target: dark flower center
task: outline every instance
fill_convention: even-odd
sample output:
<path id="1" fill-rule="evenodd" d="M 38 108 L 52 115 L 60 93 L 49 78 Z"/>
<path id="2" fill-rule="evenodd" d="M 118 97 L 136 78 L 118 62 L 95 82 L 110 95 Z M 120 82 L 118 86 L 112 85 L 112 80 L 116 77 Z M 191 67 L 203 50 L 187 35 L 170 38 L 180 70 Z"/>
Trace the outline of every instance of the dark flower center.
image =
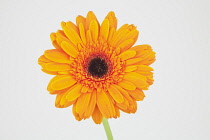
<path id="1" fill-rule="evenodd" d="M 89 61 L 88 68 L 88 72 L 89 72 L 91 76 L 99 78 L 103 77 L 106 73 L 107 75 L 108 70 L 108 66 L 105 60 L 106 59 L 104 59 L 97 57 Z"/>

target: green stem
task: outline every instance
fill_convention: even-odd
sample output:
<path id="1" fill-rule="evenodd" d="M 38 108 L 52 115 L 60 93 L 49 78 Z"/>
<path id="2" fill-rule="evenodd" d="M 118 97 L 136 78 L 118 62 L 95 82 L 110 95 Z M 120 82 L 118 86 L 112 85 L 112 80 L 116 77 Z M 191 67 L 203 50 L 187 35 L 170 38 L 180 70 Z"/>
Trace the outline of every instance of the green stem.
<path id="1" fill-rule="evenodd" d="M 113 140 L 113 138 L 111 130 L 107 119 L 105 118 L 103 118 L 103 125 L 107 136 L 108 140 Z"/>

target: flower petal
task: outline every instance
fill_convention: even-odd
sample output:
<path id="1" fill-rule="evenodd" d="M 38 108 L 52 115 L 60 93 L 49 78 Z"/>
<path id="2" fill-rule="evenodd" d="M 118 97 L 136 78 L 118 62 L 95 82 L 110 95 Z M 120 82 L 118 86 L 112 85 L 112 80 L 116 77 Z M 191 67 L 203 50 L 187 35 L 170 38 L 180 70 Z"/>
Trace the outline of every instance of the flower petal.
<path id="1" fill-rule="evenodd" d="M 111 84 L 109 88 L 108 89 L 108 90 L 110 94 L 116 102 L 121 103 L 125 100 L 124 99 L 121 93 L 112 85 Z"/>
<path id="2" fill-rule="evenodd" d="M 54 95 L 55 94 L 59 94 L 63 93 L 69 89 L 67 88 L 68 89 L 57 90 L 53 90 L 49 92 L 50 94 Z"/>
<path id="3" fill-rule="evenodd" d="M 143 100 L 145 96 L 143 91 L 139 89 L 135 89 L 137 90 L 129 91 L 129 93 L 134 99 L 138 101 L 142 101 Z"/>
<path id="4" fill-rule="evenodd" d="M 49 63 L 48 63 L 43 66 L 43 68 L 47 70 L 48 71 L 65 71 L 70 70 L 70 65 L 66 64 L 57 63 L 53 62 Z"/>
<path id="5" fill-rule="evenodd" d="M 115 17 L 115 13 L 111 11 L 112 12 L 109 12 L 105 19 L 108 19 L 110 24 L 110 29 L 113 28 L 115 28 L 116 30 L 117 26 L 117 18 Z"/>
<path id="6" fill-rule="evenodd" d="M 69 92 L 68 90 L 68 95 L 66 97 L 68 101 L 72 101 L 76 99 L 82 94 L 81 91 L 82 85 L 80 84 L 75 85 Z"/>
<path id="7" fill-rule="evenodd" d="M 86 94 L 82 94 L 77 100 L 76 107 L 76 113 L 77 111 L 79 115 L 82 115 L 85 111 L 87 108 L 90 101 L 91 95 L 91 93 L 84 93 Z"/>
<path id="8" fill-rule="evenodd" d="M 70 76 L 68 75 L 62 75 L 60 76 L 52 82 L 51 81 L 51 85 L 50 85 L 53 91 L 54 90 L 59 90 L 64 89 L 73 85 L 77 82 L 77 81 Z"/>
<path id="9" fill-rule="evenodd" d="M 69 57 L 66 53 L 56 49 L 50 49 L 52 50 L 47 50 L 44 52 L 44 56 L 50 60 L 55 62 L 62 63 L 69 63 L 70 61 L 69 62 Z"/>
<path id="10" fill-rule="evenodd" d="M 93 91 L 91 94 L 91 98 L 88 106 L 84 114 L 84 118 L 89 118 L 92 114 L 95 108 L 96 104 L 96 91 Z"/>
<path id="11" fill-rule="evenodd" d="M 125 71 L 126 72 L 131 72 L 137 69 L 137 66 L 136 65 L 132 65 L 130 66 L 126 66 Z"/>
<path id="12" fill-rule="evenodd" d="M 125 51 L 119 55 L 123 61 L 131 58 L 135 56 L 136 55 L 136 51 L 130 50 L 126 50 L 128 51 Z"/>
<path id="13" fill-rule="evenodd" d="M 133 39 L 129 39 L 121 43 L 118 47 L 120 48 L 121 52 L 122 52 L 130 48 L 130 46 L 131 48 L 134 43 L 134 40 Z"/>
<path id="14" fill-rule="evenodd" d="M 56 37 L 56 33 L 51 33 L 50 36 L 50 38 L 52 42 L 55 41 Z"/>
<path id="15" fill-rule="evenodd" d="M 146 65 L 136 65 L 137 67 L 138 72 L 139 71 L 146 72 L 150 71 L 154 71 L 155 70 L 151 67 Z"/>
<path id="16" fill-rule="evenodd" d="M 77 32 L 78 35 L 79 33 L 79 32 L 78 28 L 75 24 L 70 21 L 68 21 L 67 23 L 66 21 L 66 26 L 70 27 L 71 28 L 76 32 Z"/>
<path id="17" fill-rule="evenodd" d="M 148 65 L 152 64 L 155 60 L 155 55 L 156 53 L 152 51 L 145 57 L 145 59 L 137 63 L 137 64 L 144 65 Z"/>
<path id="18" fill-rule="evenodd" d="M 108 41 L 109 45 L 111 43 L 114 33 L 115 35 L 116 29 L 115 28 L 111 28 L 110 33 L 109 31 Z"/>
<path id="19" fill-rule="evenodd" d="M 136 64 L 142 60 L 142 58 L 131 58 L 133 59 L 126 60 L 126 64 L 127 66 L 130 65 Z"/>
<path id="20" fill-rule="evenodd" d="M 59 45 L 56 40 L 56 33 L 51 33 L 50 36 L 51 42 L 52 40 L 52 45 L 57 49 L 61 49 Z"/>
<path id="21" fill-rule="evenodd" d="M 90 24 L 89 30 L 90 30 L 92 36 L 93 42 L 94 40 L 95 44 L 98 38 L 99 30 L 98 23 L 94 20 L 92 20 Z"/>
<path id="22" fill-rule="evenodd" d="M 136 64 L 141 65 L 148 65 L 152 64 L 155 60 L 155 53 L 152 49 L 150 45 L 144 44 L 146 45 L 141 45 L 135 46 L 129 49 L 134 50 L 137 52 L 137 53 L 135 57 L 140 57 L 143 59 Z"/>
<path id="23" fill-rule="evenodd" d="M 84 24 L 80 23 L 79 26 L 80 37 L 81 37 L 83 43 L 86 44 L 86 32 L 84 26 Z"/>
<path id="24" fill-rule="evenodd" d="M 125 97 L 128 101 L 132 101 L 132 99 L 128 93 L 128 91 L 123 89 L 123 88 L 117 85 L 112 85 Z M 130 92 L 130 91 L 129 90 L 129 92 Z"/>
<path id="25" fill-rule="evenodd" d="M 73 45 L 72 45 L 65 41 L 64 40 L 61 44 L 62 49 L 68 54 L 73 57 L 76 58 L 78 56 L 78 52 Z"/>
<path id="26" fill-rule="evenodd" d="M 100 124 L 102 121 L 103 117 L 98 107 L 99 106 L 96 106 L 92 115 L 92 117 L 93 121 L 97 124 Z"/>
<path id="27" fill-rule="evenodd" d="M 62 76 L 65 76 L 63 75 L 57 75 L 53 77 L 48 84 L 47 89 L 49 91 L 53 91 L 51 87 L 51 84 Z"/>
<path id="28" fill-rule="evenodd" d="M 62 94 L 57 94 L 55 102 L 55 106 L 59 108 L 60 108 L 60 101 L 62 97 L 64 94 L 65 93 L 60 93 Z"/>
<path id="29" fill-rule="evenodd" d="M 117 116 L 113 117 L 115 118 L 120 117 L 120 112 L 118 107 L 116 105 L 115 107 L 115 111 Z"/>
<path id="30" fill-rule="evenodd" d="M 120 41 L 127 33 L 128 35 L 129 31 L 130 30 L 126 29 L 122 30 L 119 34 L 118 31 L 117 31 L 113 37 L 113 39 L 111 43 L 112 46 L 117 46 L 117 43 L 118 45 Z M 130 39 L 130 38 L 129 37 L 129 39 Z"/>
<path id="31" fill-rule="evenodd" d="M 119 85 L 119 86 L 127 90 L 135 90 L 136 88 L 136 86 L 132 83 L 128 81 L 124 80 L 123 80 L 117 84 Z"/>
<path id="32" fill-rule="evenodd" d="M 123 42 L 129 39 L 133 39 L 135 43 L 138 37 L 139 33 L 139 31 L 135 29 L 129 32 L 125 35 L 117 42 L 116 41 L 116 45 L 118 45 Z"/>
<path id="33" fill-rule="evenodd" d="M 62 25 L 62 27 L 66 36 L 69 38 L 72 43 L 76 46 L 81 43 L 82 43 L 82 42 L 79 35 L 78 34 L 74 29 L 68 26 L 64 25 Z"/>
<path id="34" fill-rule="evenodd" d="M 38 60 L 38 62 L 43 62 L 47 63 L 48 62 L 52 62 L 52 61 L 48 59 L 43 55 L 41 55 Z"/>
<path id="35" fill-rule="evenodd" d="M 80 15 L 76 17 L 76 23 L 78 27 L 80 24 L 86 25 L 85 24 L 85 19 L 86 21 L 85 17 L 84 17 Z"/>
<path id="36" fill-rule="evenodd" d="M 146 81 L 146 77 L 142 75 L 135 72 L 128 72 L 130 73 L 126 73 L 123 78 L 124 79 L 133 83 L 136 87 L 141 88 L 147 87 L 148 85 Z"/>
<path id="37" fill-rule="evenodd" d="M 68 39 L 69 38 L 62 34 L 66 34 L 64 33 L 57 32 L 56 34 L 56 40 L 60 47 L 62 45 L 60 44 L 64 41 L 65 41 L 72 45 L 72 47 L 73 45 L 75 49 L 77 47 Z"/>
<path id="38" fill-rule="evenodd" d="M 96 21 L 98 25 L 99 25 L 98 21 L 95 15 L 92 11 L 90 11 L 87 13 L 86 20 L 86 25 L 85 26 L 87 31 L 89 29 L 91 21 L 94 20 Z"/>
<path id="39" fill-rule="evenodd" d="M 56 98 L 55 106 L 58 108 L 65 108 L 75 103 L 76 100 L 72 101 L 68 101 L 66 98 L 67 92 L 67 90 L 63 90 L 64 92 L 63 93 L 59 93 L 56 97 Z"/>
<path id="40" fill-rule="evenodd" d="M 90 30 L 87 30 L 86 35 L 87 42 L 92 42 L 93 40 L 92 41 L 92 36 Z"/>
<path id="41" fill-rule="evenodd" d="M 81 90 L 82 93 L 84 93 L 88 92 L 89 87 L 85 86 L 83 86 Z"/>
<path id="42" fill-rule="evenodd" d="M 41 69 L 42 71 L 48 74 L 53 75 L 58 75 L 58 72 L 50 71 L 43 69 Z"/>
<path id="43" fill-rule="evenodd" d="M 76 120 L 81 121 L 82 119 L 76 111 L 76 104 L 73 104 L 72 111 L 74 115 Z"/>
<path id="44" fill-rule="evenodd" d="M 109 20 L 107 19 L 105 19 L 102 23 L 100 30 L 100 34 L 106 41 L 108 39 L 109 31 Z"/>
<path id="45" fill-rule="evenodd" d="M 128 25 L 129 24 L 125 24 L 119 28 L 116 32 L 113 37 L 113 41 L 118 35 L 120 35 L 123 30 L 127 29 Z"/>
<path id="46" fill-rule="evenodd" d="M 99 91 L 97 94 L 97 104 L 99 109 L 105 118 L 109 118 L 115 116 L 116 116 L 116 115 L 113 103 L 111 101 L 107 95 L 107 93 L 105 93 L 102 89 L 100 93 Z"/>

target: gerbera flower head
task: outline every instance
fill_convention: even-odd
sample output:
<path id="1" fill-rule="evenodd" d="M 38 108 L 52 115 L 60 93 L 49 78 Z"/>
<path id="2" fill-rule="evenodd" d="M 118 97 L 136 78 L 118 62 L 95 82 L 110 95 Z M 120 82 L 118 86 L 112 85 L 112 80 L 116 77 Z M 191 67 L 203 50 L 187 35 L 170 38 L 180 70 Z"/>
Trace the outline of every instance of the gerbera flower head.
<path id="1" fill-rule="evenodd" d="M 147 90 L 149 86 L 153 83 L 153 70 L 149 65 L 155 61 L 155 53 L 149 45 L 141 45 L 133 46 L 137 39 L 139 33 L 135 26 L 126 24 L 117 29 L 117 21 L 114 12 L 109 12 L 101 24 L 100 25 L 94 13 L 90 11 L 86 17 L 80 16 L 76 17 L 76 24 L 69 21 L 67 22 L 61 22 L 62 30 L 59 30 L 55 33 L 51 33 L 50 38 L 55 49 L 47 50 L 44 53 L 38 60 L 38 63 L 42 66 L 42 71 L 48 74 L 55 75 L 49 83 L 47 89 L 50 94 L 55 94 L 56 96 L 55 106 L 59 108 L 64 108 L 73 105 L 72 109 L 75 117 L 78 121 L 92 117 L 96 124 L 100 124 L 102 122 L 102 118 L 115 118 L 120 117 L 120 110 L 127 113 L 135 113 L 137 109 L 137 105 L 136 101 L 142 101 L 145 96 L 143 90 Z"/>

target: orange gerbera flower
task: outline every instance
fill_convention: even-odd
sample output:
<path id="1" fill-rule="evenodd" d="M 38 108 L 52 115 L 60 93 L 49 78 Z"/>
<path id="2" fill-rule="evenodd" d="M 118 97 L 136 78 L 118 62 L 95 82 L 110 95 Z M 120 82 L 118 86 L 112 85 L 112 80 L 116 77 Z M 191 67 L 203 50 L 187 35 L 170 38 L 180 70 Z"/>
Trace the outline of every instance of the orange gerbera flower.
<path id="1" fill-rule="evenodd" d="M 56 49 L 46 50 L 43 55 L 37 60 L 42 67 L 42 71 L 52 75 L 56 75 L 49 83 L 47 90 L 52 94 L 56 94 L 55 106 L 59 108 L 64 108 L 73 105 L 73 113 L 76 119 L 79 120 L 86 119 L 92 116 L 93 119 L 96 124 L 100 124 L 102 122 L 102 118 L 116 118 L 120 116 L 120 110 L 127 113 L 135 113 L 137 109 L 137 105 L 136 101 L 142 101 L 145 96 L 143 90 L 147 90 L 149 86 L 153 83 L 153 69 L 149 65 L 155 61 L 155 53 L 149 45 L 139 45 L 132 47 L 136 41 L 139 33 L 135 26 L 126 24 L 117 29 L 117 20 L 113 11 L 109 13 L 100 25 L 94 13 L 90 11 L 86 17 L 80 16 L 76 17 L 76 25 L 70 21 L 66 22 L 61 22 L 62 30 L 58 30 L 56 33 L 52 33 L 50 36 L 52 43 L 55 48 Z"/>

